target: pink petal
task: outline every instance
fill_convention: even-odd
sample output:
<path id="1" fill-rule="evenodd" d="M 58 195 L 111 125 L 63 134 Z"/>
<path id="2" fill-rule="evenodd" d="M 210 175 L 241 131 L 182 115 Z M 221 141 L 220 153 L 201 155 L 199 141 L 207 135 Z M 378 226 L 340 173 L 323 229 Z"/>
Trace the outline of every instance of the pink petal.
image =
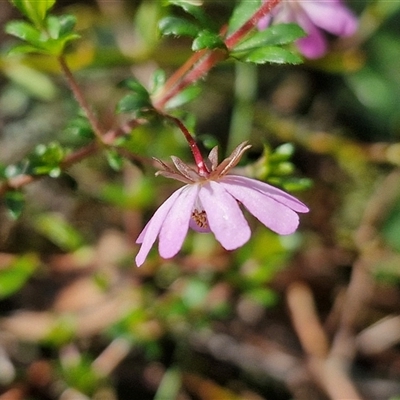
<path id="1" fill-rule="evenodd" d="M 296 43 L 301 53 L 305 56 L 309 58 L 317 58 L 321 57 L 326 53 L 327 49 L 327 43 L 325 38 L 322 32 L 318 29 L 314 23 L 310 18 L 306 12 L 300 9 L 293 17 L 293 21 L 299 24 L 303 28 L 307 35 L 306 37 L 299 39 Z"/>
<path id="2" fill-rule="evenodd" d="M 170 209 L 162 225 L 159 235 L 159 253 L 164 258 L 170 258 L 176 255 L 181 248 L 189 227 L 189 222 L 191 218 L 193 207 L 199 191 L 199 185 L 197 184 L 185 186 L 176 200 Z"/>
<path id="3" fill-rule="evenodd" d="M 203 184 L 199 192 L 199 198 L 206 212 L 210 228 L 217 239 L 225 249 L 230 250 L 236 249 L 248 241 L 251 235 L 250 229 L 236 200 L 217 182 L 210 181 Z"/>
<path id="4" fill-rule="evenodd" d="M 179 197 L 181 193 L 186 186 L 184 186 L 172 194 L 157 210 L 153 216 L 142 231 L 137 240 L 136 243 L 142 244 L 140 249 L 135 259 L 137 266 L 141 266 L 144 262 L 159 233 L 162 226 L 166 217 L 174 203 Z"/>
<path id="5" fill-rule="evenodd" d="M 228 192 L 245 206 L 251 214 L 252 214 L 266 226 L 275 232 L 282 235 L 291 234 L 297 229 L 299 222 L 299 217 L 292 209 L 279 202 L 264 192 L 249 187 L 242 184 L 236 184 L 231 182 L 221 181 L 220 183 Z"/>
<path id="6" fill-rule="evenodd" d="M 309 210 L 307 206 L 303 203 L 294 197 L 282 190 L 270 185 L 260 181 L 246 177 L 242 176 L 232 175 L 226 175 L 221 181 L 221 183 L 228 183 L 232 185 L 237 186 L 243 187 L 255 190 L 261 192 L 269 197 L 282 204 L 288 207 L 297 212 L 303 213 L 307 213 Z"/>
<path id="7" fill-rule="evenodd" d="M 304 10 L 315 25 L 337 36 L 348 36 L 354 34 L 357 28 L 357 18 L 353 15 L 351 11 L 338 1 L 302 1 L 300 3 Z"/>
<path id="8" fill-rule="evenodd" d="M 259 30 L 264 30 L 270 25 L 271 19 L 271 14 L 267 14 L 258 21 L 257 26 Z"/>
<path id="9" fill-rule="evenodd" d="M 300 52 L 306 57 L 312 59 L 320 58 L 326 53 L 327 49 L 327 42 L 322 32 L 317 28 L 313 24 L 306 29 L 303 25 L 303 29 L 307 32 L 307 36 L 296 41 L 296 44 Z"/>

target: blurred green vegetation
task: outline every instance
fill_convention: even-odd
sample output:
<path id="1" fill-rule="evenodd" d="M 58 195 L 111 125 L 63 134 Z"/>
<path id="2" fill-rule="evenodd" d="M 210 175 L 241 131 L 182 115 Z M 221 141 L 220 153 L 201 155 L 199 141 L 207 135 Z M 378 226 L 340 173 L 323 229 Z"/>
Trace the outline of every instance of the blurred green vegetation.
<path id="1" fill-rule="evenodd" d="M 213 399 L 324 399 L 324 393 L 304 366 L 309 360 L 290 318 L 285 299 L 293 282 L 306 282 L 315 294 L 316 308 L 331 339 L 339 332 L 344 288 L 349 286 L 350 271 L 361 258 L 374 281 L 373 296 L 368 297 L 354 324 L 354 343 L 358 333 L 391 314 L 398 314 L 399 298 L 400 207 L 399 148 L 400 51 L 399 28 L 400 2 L 379 0 L 347 2 L 360 18 L 360 28 L 355 38 L 332 40 L 332 51 L 323 58 L 295 66 L 262 65 L 238 68 L 232 59 L 220 64 L 207 76 L 168 104 L 193 132 L 205 151 L 218 144 L 222 154 L 245 139 L 253 145 L 239 167 L 246 173 L 289 190 L 309 205 L 311 213 L 301 217 L 300 231 L 288 237 L 279 237 L 249 217 L 253 235 L 247 244 L 233 253 L 223 250 L 212 236 L 190 232 L 179 255 L 171 260 L 161 260 L 155 247 L 140 270 L 134 264 L 137 235 L 156 209 L 179 184 L 154 175 L 153 156 L 168 163 L 172 154 L 188 161 L 192 156 L 183 136 L 175 126 L 148 112 L 148 91 L 152 93 L 193 54 L 188 37 L 162 37 L 157 26 L 162 17 L 182 18 L 183 11 L 157 0 L 98 2 L 56 2 L 55 15 L 75 15 L 79 40 L 54 19 L 55 36 L 62 36 L 68 51 L 66 59 L 105 130 L 120 126 L 133 116 L 149 118 L 146 123 L 115 139 L 110 147 L 93 152 L 94 131 L 78 107 L 53 56 L 61 51 L 58 46 L 44 49 L 44 54 L 7 54 L 17 40 L 8 35 L 1 36 L 0 69 L 0 180 L 34 175 L 32 182 L 3 195 L 0 211 L 0 397 L 23 399 Z M 398 349 L 388 346 L 382 354 L 359 353 L 352 361 L 352 378 L 366 399 L 397 397 L 400 375 Z M 234 3 L 208 0 L 203 9 L 218 28 L 228 21 Z M 3 29 L 9 21 L 22 18 L 10 4 L 4 3 Z M 296 382 L 280 372 L 294 366 L 308 378 Z M 83 148 L 89 156 L 74 159 Z M 212 34 L 205 42 L 217 45 Z M 371 380 L 371 385 L 363 389 L 364 380 Z M 13 26 L 24 36 L 24 27 Z"/>

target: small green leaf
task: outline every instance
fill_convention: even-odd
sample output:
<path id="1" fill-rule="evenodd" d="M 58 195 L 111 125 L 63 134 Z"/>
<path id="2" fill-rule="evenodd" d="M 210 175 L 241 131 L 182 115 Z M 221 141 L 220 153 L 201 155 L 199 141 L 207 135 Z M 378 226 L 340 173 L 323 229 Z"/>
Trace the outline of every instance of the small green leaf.
<path id="1" fill-rule="evenodd" d="M 8 51 L 8 55 L 14 56 L 15 55 L 20 55 L 32 53 L 37 53 L 38 51 L 37 47 L 32 45 L 15 45 Z"/>
<path id="2" fill-rule="evenodd" d="M 73 32 L 77 21 L 75 15 L 65 14 L 58 17 L 60 26 L 59 35 L 59 37 L 63 37 Z"/>
<path id="3" fill-rule="evenodd" d="M 165 108 L 170 109 L 176 108 L 193 100 L 201 93 L 201 87 L 196 85 L 192 85 L 180 92 L 166 103 Z"/>
<path id="4" fill-rule="evenodd" d="M 284 161 L 288 161 L 293 155 L 295 151 L 295 146 L 291 143 L 284 143 L 276 148 L 273 153 L 270 157 L 270 161 L 278 162 Z"/>
<path id="5" fill-rule="evenodd" d="M 51 38 L 54 39 L 58 39 L 60 35 L 61 26 L 59 18 L 55 16 L 51 15 L 46 19 L 47 25 L 47 31 Z"/>
<path id="6" fill-rule="evenodd" d="M 15 20 L 17 21 L 12 21 L 8 23 L 5 28 L 5 32 L 20 39 L 28 42 L 35 46 L 42 46 L 42 38 L 41 40 L 42 35 L 40 31 L 34 26 L 30 22 Z"/>
<path id="7" fill-rule="evenodd" d="M 84 241 L 82 237 L 78 231 L 66 221 L 62 215 L 55 213 L 45 213 L 47 214 L 42 214 L 36 217 L 33 222 L 35 229 L 45 237 L 65 251 L 74 251 L 83 245 Z"/>
<path id="8" fill-rule="evenodd" d="M 228 34 L 232 33 L 241 27 L 260 7 L 262 3 L 262 0 L 242 0 L 239 5 L 236 6 L 231 17 L 229 21 L 228 28 Z"/>
<path id="9" fill-rule="evenodd" d="M 57 177 L 61 174 L 60 164 L 65 156 L 64 150 L 59 143 L 53 142 L 47 145 L 41 144 L 35 147 L 34 151 L 28 158 L 29 164 L 28 171 L 33 175 L 43 175 L 47 174 L 53 177 Z"/>
<path id="10" fill-rule="evenodd" d="M 23 210 L 25 205 L 25 198 L 24 194 L 20 191 L 16 190 L 11 190 L 6 193 L 5 198 L 5 203 L 8 211 L 10 215 L 13 219 L 18 219 L 22 213 Z"/>
<path id="11" fill-rule="evenodd" d="M 126 88 L 144 97 L 145 96 L 149 97 L 149 94 L 147 90 L 137 79 L 133 78 L 128 78 L 124 80 L 117 86 L 121 87 Z"/>
<path id="12" fill-rule="evenodd" d="M 246 292 L 246 297 L 265 307 L 270 307 L 275 306 L 278 300 L 278 296 L 276 292 L 270 289 L 266 288 L 262 288 L 258 287 L 259 288 L 253 288 Z"/>
<path id="13" fill-rule="evenodd" d="M 36 27 L 41 27 L 48 11 L 54 5 L 56 0 L 10 0 L 19 10 L 23 14 L 33 22 Z"/>
<path id="14" fill-rule="evenodd" d="M 112 169 L 116 171 L 120 171 L 123 165 L 124 160 L 122 156 L 114 149 L 107 149 L 105 153 L 108 163 Z"/>
<path id="15" fill-rule="evenodd" d="M 194 37 L 199 33 L 199 28 L 194 24 L 184 19 L 177 17 L 172 16 L 168 16 L 160 20 L 159 24 L 159 28 L 162 34 L 164 35 L 187 36 Z"/>
<path id="16" fill-rule="evenodd" d="M 8 297 L 12 295 L 16 292 L 23 287 L 23 286 L 33 273 L 39 265 L 39 261 L 37 257 L 33 255 L 24 255 L 14 259 L 8 266 L 0 268 L 0 298 L 2 299 Z"/>
<path id="17" fill-rule="evenodd" d="M 153 400 L 157 400 L 174 399 L 179 398 L 179 394 L 181 390 L 182 384 L 182 376 L 181 371 L 176 368 L 170 368 L 165 372 L 159 385 L 156 393 Z"/>
<path id="18" fill-rule="evenodd" d="M 169 0 L 169 4 L 181 7 L 184 11 L 196 18 L 201 24 L 201 26 L 206 27 L 212 28 L 214 24 L 214 23 L 204 12 L 200 2 L 194 3 L 196 2 L 191 1 L 177 0 Z"/>
<path id="19" fill-rule="evenodd" d="M 131 113 L 129 112 L 137 113 L 144 109 L 148 109 L 152 107 L 148 96 L 144 96 L 139 93 L 132 93 L 123 97 L 118 103 L 116 109 L 116 113 Z"/>
<path id="20" fill-rule="evenodd" d="M 258 64 L 272 63 L 281 64 L 299 64 L 302 62 L 302 58 L 298 55 L 288 50 L 281 47 L 275 46 L 270 46 L 257 49 L 239 57 L 240 60 L 246 62 L 250 62 Z"/>
<path id="21" fill-rule="evenodd" d="M 26 91 L 30 96 L 34 96 L 42 101 L 53 101 L 57 93 L 57 87 L 55 83 L 48 74 L 47 74 L 22 63 L 18 61 L 14 62 L 11 61 L 2 71 L 9 79 L 16 83 Z M 35 47 L 33 51 L 36 51 Z"/>
<path id="22" fill-rule="evenodd" d="M 206 49 L 224 48 L 225 46 L 223 41 L 219 35 L 213 32 L 211 32 L 207 30 L 202 30 L 204 31 L 200 31 L 196 38 L 194 40 L 192 44 L 192 49 L 193 51 L 197 51 L 208 48 Z"/>
<path id="23" fill-rule="evenodd" d="M 76 118 L 69 121 L 68 125 L 65 130 L 67 135 L 77 136 L 77 137 L 86 139 L 90 139 L 94 138 L 94 133 L 92 128 L 87 118 L 80 116 Z"/>
<path id="24" fill-rule="evenodd" d="M 28 43 L 28 45 L 18 45 L 10 50 L 10 54 L 32 53 L 32 52 L 57 56 L 62 54 L 67 43 L 80 37 L 77 33 L 69 31 L 74 23 L 74 17 L 68 16 L 54 17 L 56 16 L 49 16 L 46 21 L 47 25 L 47 30 L 39 30 L 34 26 L 28 22 L 24 21 L 11 21 L 6 26 L 6 32 Z"/>
<path id="25" fill-rule="evenodd" d="M 259 48 L 265 46 L 274 46 L 286 44 L 291 43 L 305 36 L 304 30 L 296 24 L 291 23 L 289 24 L 283 24 L 273 25 L 263 31 L 259 31 L 255 33 L 250 37 L 235 47 L 234 51 L 240 51 Z"/>
<path id="26" fill-rule="evenodd" d="M 166 75 L 165 71 L 161 70 L 162 69 L 157 69 L 153 74 L 151 78 L 151 92 L 154 93 L 155 93 L 165 84 L 166 80 Z"/>

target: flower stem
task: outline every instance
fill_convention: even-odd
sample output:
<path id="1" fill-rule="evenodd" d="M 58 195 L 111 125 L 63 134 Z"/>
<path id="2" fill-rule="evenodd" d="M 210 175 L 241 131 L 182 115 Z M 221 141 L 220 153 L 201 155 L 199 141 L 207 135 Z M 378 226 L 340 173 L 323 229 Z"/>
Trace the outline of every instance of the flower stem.
<path id="1" fill-rule="evenodd" d="M 219 62 L 226 59 L 229 55 L 226 50 L 218 49 L 212 50 L 202 50 L 193 54 L 182 67 L 177 70 L 167 81 L 162 89 L 153 99 L 153 104 L 156 109 L 162 110 L 167 102 L 188 86 L 203 77 Z M 262 5 L 240 28 L 225 39 L 226 48 L 230 50 L 245 36 L 256 26 L 259 20 L 270 12 L 282 0 L 270 0 L 263 3 Z M 220 34 L 223 38 L 227 27 L 223 27 Z"/>
<path id="2" fill-rule="evenodd" d="M 86 100 L 82 92 L 80 87 L 76 81 L 69 67 L 68 66 L 64 56 L 60 56 L 58 59 L 61 68 L 73 93 L 76 100 L 80 106 L 84 111 L 97 138 L 101 142 L 103 142 L 103 130 L 100 125 L 98 120 L 95 116 L 89 104 Z"/>
<path id="3" fill-rule="evenodd" d="M 280 3 L 281 0 L 268 0 L 270 1 L 265 1 L 261 7 L 237 30 L 233 33 L 225 40 L 225 44 L 228 49 L 231 49 L 252 30 L 256 26 L 260 19 L 269 13 L 276 5 Z"/>
<path id="4" fill-rule="evenodd" d="M 228 154 L 231 153 L 238 144 L 249 139 L 252 129 L 253 123 L 255 96 L 256 98 L 258 77 L 257 76 L 257 66 L 250 63 L 237 63 L 235 66 L 235 87 L 234 104 L 233 106 L 228 139 L 227 150 Z"/>
<path id="5" fill-rule="evenodd" d="M 205 163 L 199 148 L 196 142 L 188 130 L 182 122 L 177 118 L 170 115 L 166 115 L 166 117 L 173 121 L 177 125 L 184 135 L 189 144 L 191 150 L 197 167 L 198 169 L 198 173 L 202 176 L 208 176 L 210 173 Z"/>

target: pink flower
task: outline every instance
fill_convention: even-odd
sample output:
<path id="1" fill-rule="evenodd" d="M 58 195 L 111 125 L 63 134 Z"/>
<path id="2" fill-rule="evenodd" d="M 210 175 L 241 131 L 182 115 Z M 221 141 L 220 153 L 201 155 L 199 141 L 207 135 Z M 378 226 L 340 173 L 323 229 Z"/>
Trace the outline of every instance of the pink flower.
<path id="1" fill-rule="evenodd" d="M 321 29 L 326 31 L 331 34 L 338 36 L 350 36 L 355 33 L 357 26 L 357 19 L 349 9 L 342 4 L 341 0 L 282 0 L 272 11 L 271 13 L 261 20 L 258 25 L 259 29 L 265 29 L 271 22 L 272 19 L 274 23 L 287 23 L 294 22 L 301 26 L 307 34 L 307 37 L 298 40 L 297 45 L 301 53 L 308 58 L 317 58 L 323 56 L 327 50 L 327 41 Z"/>
<path id="2" fill-rule="evenodd" d="M 299 219 L 297 212 L 304 213 L 310 211 L 303 203 L 283 191 L 265 183 L 247 177 L 227 174 L 239 161 L 244 151 L 251 147 L 243 143 L 236 148 L 231 155 L 218 165 L 218 151 L 216 146 L 210 153 L 208 159 L 210 172 L 206 174 L 197 172 L 177 157 L 171 157 L 176 169 L 171 168 L 157 159 L 164 169 L 156 174 L 183 181 L 186 185 L 174 192 L 158 209 L 142 231 L 137 240 L 141 247 L 135 261 L 138 266 L 142 265 L 155 241 L 159 237 L 159 252 L 162 257 L 167 259 L 173 257 L 179 252 L 188 231 L 189 227 L 199 232 L 213 232 L 216 238 L 226 250 L 233 250 L 245 244 L 251 236 L 251 231 L 240 207 L 240 203 L 262 223 L 278 234 L 285 235 L 293 233 L 298 227 Z"/>

